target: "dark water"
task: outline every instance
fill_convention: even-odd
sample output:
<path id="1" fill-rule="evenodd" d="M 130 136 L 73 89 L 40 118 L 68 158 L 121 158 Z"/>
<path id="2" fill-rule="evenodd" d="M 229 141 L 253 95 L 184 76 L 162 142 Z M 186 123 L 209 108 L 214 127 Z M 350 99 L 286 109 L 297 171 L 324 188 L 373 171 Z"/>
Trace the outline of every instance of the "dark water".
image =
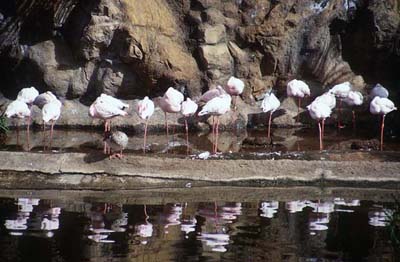
<path id="1" fill-rule="evenodd" d="M 396 255 L 391 244 L 385 220 L 394 212 L 394 204 L 364 200 L 335 198 L 325 200 L 298 200 L 294 201 L 264 200 L 248 202 L 182 202 L 142 205 L 98 202 L 94 200 L 74 201 L 64 199 L 0 198 L 0 261 L 122 261 L 396 261 Z"/>

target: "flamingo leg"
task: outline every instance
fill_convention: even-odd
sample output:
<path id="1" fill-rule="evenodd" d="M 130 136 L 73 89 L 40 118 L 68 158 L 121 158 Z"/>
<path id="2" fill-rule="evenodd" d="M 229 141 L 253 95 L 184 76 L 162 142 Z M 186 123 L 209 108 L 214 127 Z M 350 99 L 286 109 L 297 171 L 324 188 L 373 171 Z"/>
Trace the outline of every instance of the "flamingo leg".
<path id="1" fill-rule="evenodd" d="M 342 106 L 342 99 L 339 99 L 338 114 L 338 128 L 340 129 L 344 128 L 344 126 L 341 122 Z"/>
<path id="2" fill-rule="evenodd" d="M 268 133 L 267 137 L 269 140 L 270 136 L 270 129 L 271 125 L 272 111 L 270 111 L 268 125 Z"/>
<path id="3" fill-rule="evenodd" d="M 189 142 L 188 127 L 187 119 L 186 116 L 184 122 L 185 120 L 186 139 L 187 153 L 188 154 L 189 152 Z"/>
<path id="4" fill-rule="evenodd" d="M 352 119 L 353 129 L 357 128 L 356 127 L 356 115 L 354 110 L 352 110 Z"/>
<path id="5" fill-rule="evenodd" d="M 147 152 L 146 151 L 146 147 L 147 133 L 148 122 L 148 118 L 146 118 L 145 126 L 144 135 L 144 140 L 143 149 L 143 153 Z"/>
<path id="6" fill-rule="evenodd" d="M 325 131 L 324 133 L 325 127 L 325 119 L 323 119 L 322 122 L 322 128 L 321 126 L 322 130 L 322 139 L 324 139 L 324 137 Z"/>
<path id="7" fill-rule="evenodd" d="M 168 154 L 169 140 L 169 136 L 168 123 L 167 118 L 167 114 L 165 111 L 165 123 L 166 131 L 167 147 L 167 152 Z"/>
<path id="8" fill-rule="evenodd" d="M 383 141 L 384 135 L 384 125 L 385 115 L 382 115 L 381 129 L 381 133 L 380 146 L 380 150 L 383 151 L 383 147 L 384 139 Z"/>
<path id="9" fill-rule="evenodd" d="M 19 136 L 19 121 L 17 118 L 17 141 L 16 142 L 18 146 L 20 142 L 19 139 L 20 141 Z"/>
<path id="10" fill-rule="evenodd" d="M 53 134 L 53 130 L 55 121 L 53 119 L 51 122 L 50 138 L 50 151 L 52 147 Z"/>
<path id="11" fill-rule="evenodd" d="M 45 123 L 43 120 L 43 148 L 44 152 L 46 148 L 46 142 L 45 127 Z"/>
<path id="12" fill-rule="evenodd" d="M 219 128 L 219 116 L 217 116 L 216 130 L 216 134 L 215 147 L 215 152 L 213 153 L 217 153 L 218 151 L 218 144 Z"/>
<path id="13" fill-rule="evenodd" d="M 322 135 L 321 123 L 322 122 L 318 121 L 319 133 L 319 138 L 320 148 L 321 152 L 323 150 Z"/>
<path id="14" fill-rule="evenodd" d="M 30 142 L 30 116 L 27 121 L 27 146 L 29 152 Z"/>
<path id="15" fill-rule="evenodd" d="M 215 149 L 215 116 L 212 116 L 212 142 L 213 148 L 212 150 L 214 153 Z"/>
<path id="16" fill-rule="evenodd" d="M 299 122 L 300 111 L 301 105 L 301 97 L 298 97 L 298 112 L 296 121 Z"/>

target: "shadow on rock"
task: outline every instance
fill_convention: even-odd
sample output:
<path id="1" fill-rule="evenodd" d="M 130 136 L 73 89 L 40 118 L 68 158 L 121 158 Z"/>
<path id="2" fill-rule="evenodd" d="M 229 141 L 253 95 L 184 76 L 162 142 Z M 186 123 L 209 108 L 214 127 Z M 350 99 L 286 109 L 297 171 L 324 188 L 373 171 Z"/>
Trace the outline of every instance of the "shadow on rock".
<path id="1" fill-rule="evenodd" d="M 109 157 L 101 152 L 89 152 L 84 158 L 84 162 L 87 163 L 92 163 L 99 162 Z"/>

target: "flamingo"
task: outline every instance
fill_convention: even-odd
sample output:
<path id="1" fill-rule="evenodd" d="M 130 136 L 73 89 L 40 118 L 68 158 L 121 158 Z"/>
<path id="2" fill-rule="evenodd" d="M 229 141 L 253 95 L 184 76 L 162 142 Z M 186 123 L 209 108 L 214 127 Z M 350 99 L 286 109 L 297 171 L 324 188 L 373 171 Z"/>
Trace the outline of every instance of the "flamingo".
<path id="1" fill-rule="evenodd" d="M 156 104 L 163 110 L 165 117 L 165 125 L 166 129 L 167 143 L 169 143 L 168 139 L 169 135 L 168 126 L 167 113 L 177 113 L 181 111 L 181 105 L 184 100 L 184 97 L 182 93 L 175 89 L 171 87 L 165 92 L 165 93 L 163 97 L 157 97 L 155 100 Z"/>
<path id="2" fill-rule="evenodd" d="M 390 99 L 386 98 L 382 98 L 378 96 L 374 96 L 376 97 L 371 101 L 370 106 L 370 112 L 373 114 L 382 116 L 381 127 L 381 133 L 380 146 L 381 152 L 383 149 L 383 143 L 384 125 L 385 115 L 397 109 L 394 104 Z"/>
<path id="3" fill-rule="evenodd" d="M 214 98 L 227 93 L 222 87 L 223 86 L 218 85 L 216 88 L 212 89 L 211 89 L 206 92 L 200 97 L 199 102 L 207 102 Z"/>
<path id="4" fill-rule="evenodd" d="M 388 98 L 389 94 L 389 91 L 380 84 L 379 83 L 375 85 L 375 86 L 371 91 L 370 95 L 372 99 L 377 96 L 381 97 L 382 98 Z"/>
<path id="5" fill-rule="evenodd" d="M 320 101 L 318 101 L 314 100 L 311 104 L 307 106 L 307 108 L 312 118 L 318 121 L 319 133 L 320 150 L 323 150 L 323 143 L 324 129 L 325 119 L 329 117 L 330 117 L 332 110 L 330 106 Z"/>
<path id="6" fill-rule="evenodd" d="M 219 96 L 212 99 L 208 102 L 206 103 L 202 109 L 198 114 L 199 116 L 206 115 L 208 114 L 213 116 L 213 128 L 212 126 L 213 135 L 213 137 L 215 132 L 215 145 L 213 145 L 213 152 L 216 153 L 218 145 L 218 134 L 219 120 L 219 116 L 220 116 L 228 112 L 230 109 L 232 99 L 230 95 L 226 94 Z M 216 127 L 214 119 L 215 115 L 217 118 Z"/>
<path id="7" fill-rule="evenodd" d="M 114 132 L 107 131 L 105 134 L 104 140 L 107 144 L 110 149 L 117 150 L 119 151 L 119 153 L 115 153 L 109 156 L 110 159 L 114 158 L 114 157 L 122 159 L 123 157 L 123 149 L 127 148 L 128 142 L 128 136 L 124 133 L 120 131 L 112 131 Z"/>
<path id="8" fill-rule="evenodd" d="M 183 102 L 181 108 L 181 112 L 185 119 L 185 123 L 186 137 L 187 151 L 189 150 L 188 133 L 188 127 L 187 118 L 195 114 L 198 108 L 198 105 L 193 101 L 189 98 L 187 98 L 186 101 Z"/>
<path id="9" fill-rule="evenodd" d="M 146 142 L 147 132 L 148 122 L 149 118 L 153 115 L 154 111 L 154 104 L 152 100 L 151 101 L 147 95 L 144 99 L 139 101 L 137 107 L 137 113 L 142 120 L 145 120 L 144 142 L 143 146 L 143 150 L 144 154 L 146 150 Z"/>
<path id="10" fill-rule="evenodd" d="M 123 110 L 130 108 L 128 104 L 124 103 L 120 100 L 113 97 L 105 94 L 101 94 L 92 104 L 89 109 L 89 113 L 91 117 L 103 119 L 105 122 L 105 132 L 111 130 L 111 119 L 118 116 L 125 116 L 129 113 Z"/>
<path id="11" fill-rule="evenodd" d="M 346 82 L 339 84 L 338 84 L 331 88 L 328 92 L 334 95 L 339 99 L 338 114 L 338 128 L 342 128 L 345 126 L 341 124 L 341 113 L 342 103 L 343 99 L 347 98 L 352 87 L 351 86 L 350 82 L 346 81 Z"/>
<path id="12" fill-rule="evenodd" d="M 240 79 L 233 76 L 231 76 L 228 81 L 225 89 L 227 93 L 233 97 L 233 107 L 235 111 L 236 109 L 236 104 L 237 96 L 238 96 L 243 93 L 244 88 L 245 86 L 244 82 Z"/>
<path id="13" fill-rule="evenodd" d="M 25 103 L 30 107 L 33 103 L 35 99 L 39 94 L 38 90 L 34 87 L 29 87 L 31 88 L 24 88 L 20 90 L 17 96 L 17 100 L 18 100 Z"/>
<path id="14" fill-rule="evenodd" d="M 356 91 L 351 91 L 347 94 L 349 95 L 343 100 L 347 105 L 352 106 L 359 106 L 363 104 L 363 96 L 360 92 Z M 353 107 L 352 111 L 352 115 L 353 129 L 355 126 L 355 111 Z"/>
<path id="15" fill-rule="evenodd" d="M 54 125 L 55 123 L 59 118 L 61 114 L 61 108 L 62 104 L 61 103 L 58 99 L 55 99 L 50 102 L 45 104 L 42 109 L 42 115 L 43 123 L 44 127 L 46 122 L 47 123 L 51 122 L 50 139 L 50 147 L 51 149 L 51 144 L 52 142 Z"/>
<path id="16" fill-rule="evenodd" d="M 27 104 L 19 100 L 15 100 L 8 105 L 4 115 L 8 118 L 25 119 L 27 119 L 27 133 L 28 145 L 29 143 L 29 121 L 31 114 L 31 112 Z M 19 140 L 19 120 L 17 120 L 17 140 Z"/>
<path id="17" fill-rule="evenodd" d="M 279 108 L 280 104 L 280 102 L 275 95 L 271 92 L 267 92 L 262 102 L 261 107 L 264 113 L 265 112 L 269 112 L 268 130 L 268 134 L 267 138 L 269 139 L 270 137 L 270 133 L 271 119 L 273 112 L 274 112 Z"/>
<path id="18" fill-rule="evenodd" d="M 123 109 L 129 108 L 129 105 L 124 103 L 118 99 L 117 99 L 105 94 L 101 94 L 92 104 L 89 109 L 89 115 L 94 118 L 104 119 L 104 127 L 105 129 L 104 133 L 111 130 L 111 119 L 118 116 L 125 116 L 129 114 Z M 107 143 L 104 143 L 104 153 L 107 154 Z"/>
<path id="19" fill-rule="evenodd" d="M 306 96 L 310 96 L 310 90 L 308 85 L 303 81 L 295 79 L 292 80 L 287 83 L 287 95 L 290 97 L 297 97 L 298 99 L 298 111 L 297 122 L 300 114 L 301 103 L 301 99 L 305 97 Z"/>

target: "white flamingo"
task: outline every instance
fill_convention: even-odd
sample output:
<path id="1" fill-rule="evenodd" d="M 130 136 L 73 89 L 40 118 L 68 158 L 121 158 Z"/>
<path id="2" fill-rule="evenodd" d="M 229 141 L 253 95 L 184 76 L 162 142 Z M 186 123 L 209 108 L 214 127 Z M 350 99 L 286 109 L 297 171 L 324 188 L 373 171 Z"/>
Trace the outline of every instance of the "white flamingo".
<path id="1" fill-rule="evenodd" d="M 61 114 L 61 109 L 62 105 L 60 101 L 57 99 L 55 99 L 50 102 L 45 104 L 42 109 L 42 113 L 43 125 L 44 125 L 50 122 L 51 123 L 50 138 L 50 147 L 51 149 L 52 142 L 54 125 L 55 123 L 59 118 Z"/>
<path id="2" fill-rule="evenodd" d="M 27 104 L 19 100 L 15 100 L 8 105 L 4 115 L 8 118 L 16 118 L 17 120 L 17 145 L 19 142 L 19 119 L 27 119 L 27 130 L 28 148 L 29 146 L 29 125 L 30 125 L 29 121 L 31 114 L 31 112 Z"/>
<path id="3" fill-rule="evenodd" d="M 267 139 L 268 138 L 269 140 L 270 136 L 270 130 L 272 114 L 278 109 L 280 105 L 280 101 L 278 99 L 272 92 L 267 92 L 269 93 L 266 93 L 261 105 L 263 112 L 269 112 L 268 131 Z"/>
<path id="4" fill-rule="evenodd" d="M 331 88 L 328 92 L 334 95 L 339 99 L 338 114 L 338 128 L 342 128 L 344 127 L 341 123 L 341 115 L 342 101 L 346 98 L 347 98 L 352 87 L 350 83 L 351 82 L 346 81 L 346 82 L 339 84 L 338 84 Z"/>
<path id="5" fill-rule="evenodd" d="M 390 99 L 386 98 L 382 98 L 378 96 L 377 96 L 371 101 L 370 106 L 370 112 L 373 114 L 382 116 L 381 127 L 380 149 L 383 150 L 383 143 L 384 125 L 385 115 L 397 109 L 394 104 Z"/>
<path id="6" fill-rule="evenodd" d="M 164 93 L 163 97 L 157 97 L 155 100 L 156 104 L 163 110 L 165 117 L 165 122 L 167 141 L 167 145 L 169 142 L 169 133 L 168 126 L 167 113 L 179 113 L 181 110 L 181 105 L 184 100 L 184 97 L 182 93 L 175 89 L 171 87 Z M 167 148 L 168 150 L 168 145 Z"/>
<path id="7" fill-rule="evenodd" d="M 20 90 L 17 96 L 17 100 L 18 100 L 25 103 L 30 107 L 33 103 L 35 99 L 39 94 L 38 90 L 34 87 L 29 87 L 31 88 L 24 88 Z"/>
<path id="8" fill-rule="evenodd" d="M 187 151 L 189 150 L 188 133 L 188 127 L 187 118 L 193 115 L 197 112 L 198 106 L 196 103 L 189 98 L 187 98 L 186 101 L 183 102 L 181 108 L 181 112 L 184 117 L 186 134 L 186 137 Z"/>
<path id="9" fill-rule="evenodd" d="M 354 106 L 359 106 L 363 104 L 363 96 L 360 92 L 356 91 L 350 91 L 348 94 L 348 95 L 343 101 L 348 105 L 352 107 L 352 115 L 353 129 L 355 126 L 355 113 Z"/>
<path id="10" fill-rule="evenodd" d="M 137 113 L 142 120 L 145 120 L 144 140 L 143 148 L 143 150 L 144 154 L 146 150 L 146 146 L 147 132 L 148 122 L 149 118 L 153 115 L 155 107 L 153 101 L 148 98 L 150 97 L 147 96 L 143 98 L 145 99 L 139 101 L 137 105 Z"/>
<path id="11" fill-rule="evenodd" d="M 219 116 L 220 116 L 228 112 L 230 109 L 232 99 L 230 95 L 226 94 L 218 97 L 216 97 L 207 102 L 202 109 L 198 114 L 199 116 L 206 115 L 212 115 L 213 117 L 213 125 L 212 129 L 213 135 L 213 137 L 215 133 L 215 144 L 213 144 L 213 153 L 216 153 L 218 148 L 218 134 L 219 120 Z M 215 117 L 217 117 L 217 121 L 215 126 L 214 116 Z"/>
<path id="12" fill-rule="evenodd" d="M 320 150 L 323 150 L 323 145 L 324 129 L 325 119 L 329 117 L 331 115 L 332 109 L 327 104 L 317 101 L 313 101 L 310 105 L 306 106 L 312 118 L 318 121 L 319 133 Z"/>
<path id="13" fill-rule="evenodd" d="M 388 98 L 389 94 L 389 91 L 384 87 L 380 84 L 379 83 L 374 86 L 374 87 L 371 91 L 370 95 L 372 99 L 377 96 L 383 98 Z"/>
<path id="14" fill-rule="evenodd" d="M 236 104 L 237 96 L 238 96 L 243 93 L 244 88 L 245 86 L 244 82 L 240 79 L 233 76 L 231 76 L 228 81 L 225 89 L 227 93 L 233 97 L 233 107 L 235 111 L 236 109 Z"/>
<path id="15" fill-rule="evenodd" d="M 297 122 L 299 117 L 301 105 L 301 99 L 305 97 L 306 96 L 310 96 L 310 90 L 308 85 L 303 81 L 295 79 L 292 80 L 287 83 L 287 95 L 290 97 L 297 97 L 298 99 L 298 111 Z"/>

